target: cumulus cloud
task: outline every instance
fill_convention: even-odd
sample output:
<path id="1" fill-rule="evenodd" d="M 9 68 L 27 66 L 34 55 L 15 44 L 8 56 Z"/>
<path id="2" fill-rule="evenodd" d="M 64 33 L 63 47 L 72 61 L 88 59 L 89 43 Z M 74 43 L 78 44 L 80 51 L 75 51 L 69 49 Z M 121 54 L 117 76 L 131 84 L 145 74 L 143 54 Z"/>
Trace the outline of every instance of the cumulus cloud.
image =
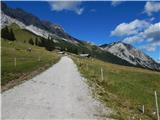
<path id="1" fill-rule="evenodd" d="M 145 37 L 146 38 L 152 38 L 151 42 L 152 41 L 153 42 L 160 41 L 160 21 L 159 23 L 151 24 L 148 29 L 146 29 L 143 33 Z"/>
<path id="2" fill-rule="evenodd" d="M 129 23 L 122 23 L 117 26 L 112 32 L 111 30 L 111 35 L 113 36 L 117 36 L 132 35 L 139 33 L 138 32 L 145 28 L 149 25 L 149 23 L 143 20 L 139 20 L 137 19 Z"/>
<path id="3" fill-rule="evenodd" d="M 128 37 L 123 40 L 123 42 L 130 43 L 128 44 L 139 42 L 143 42 L 143 41 L 147 42 L 147 44 L 140 47 L 142 49 L 144 49 L 148 51 L 155 51 L 155 50 L 157 47 L 158 45 L 160 48 L 160 22 L 154 24 L 150 24 L 150 26 L 143 31 L 138 33 L 138 34 L 131 36 Z"/>
<path id="4" fill-rule="evenodd" d="M 139 47 L 142 49 L 144 49 L 148 51 L 155 51 L 157 47 L 160 47 L 160 22 L 159 22 L 152 24 L 148 21 L 148 22 L 144 20 L 139 20 L 137 19 L 128 23 L 122 23 L 118 25 L 117 26 L 112 32 L 111 30 L 111 35 L 114 36 L 120 36 L 124 37 L 123 42 L 131 44 L 136 43 L 142 43 L 142 41 L 144 45 Z"/>
<path id="5" fill-rule="evenodd" d="M 143 41 L 143 37 L 144 38 L 142 34 L 143 33 L 132 36 L 126 37 L 123 41 L 123 42 L 131 44 L 132 43 L 139 42 Z"/>
<path id="6" fill-rule="evenodd" d="M 115 7 L 116 6 L 117 6 L 123 2 L 124 1 L 113 1 L 112 0 L 111 5 Z"/>
<path id="7" fill-rule="evenodd" d="M 52 10 L 55 11 L 61 11 L 65 10 L 72 11 L 78 14 L 79 15 L 81 15 L 83 13 L 84 9 L 84 8 L 81 7 L 81 3 L 83 2 L 77 1 L 53 1 L 49 2 L 50 5 Z"/>
<path id="8" fill-rule="evenodd" d="M 137 34 L 132 36 L 126 37 L 123 41 L 127 43 L 131 43 L 140 42 L 146 40 L 149 42 L 153 43 L 154 42 L 160 41 L 160 22 L 153 24 L 149 24 L 151 25 L 147 28 L 143 30 L 145 31 L 140 32 Z"/>
<path id="9" fill-rule="evenodd" d="M 156 12 L 160 12 L 160 2 L 154 2 L 148 1 L 147 3 L 146 1 L 145 8 L 144 6 L 145 11 L 149 16 L 153 14 L 152 13 Z"/>
<path id="10" fill-rule="evenodd" d="M 149 43 L 148 44 L 138 47 L 141 49 L 143 49 L 150 52 L 154 52 L 158 46 L 159 48 L 160 46 L 160 41 L 155 41 L 157 42 Z"/>

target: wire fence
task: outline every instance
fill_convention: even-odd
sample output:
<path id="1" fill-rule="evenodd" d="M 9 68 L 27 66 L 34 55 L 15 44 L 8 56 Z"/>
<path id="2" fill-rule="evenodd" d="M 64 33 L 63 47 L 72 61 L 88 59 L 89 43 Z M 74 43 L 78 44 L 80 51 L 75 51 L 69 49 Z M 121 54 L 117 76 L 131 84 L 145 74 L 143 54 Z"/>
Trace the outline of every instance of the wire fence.
<path id="1" fill-rule="evenodd" d="M 145 96 L 145 94 L 143 95 L 145 99 L 144 104 L 143 102 L 139 103 L 139 105 L 135 108 L 138 108 L 138 112 L 139 111 L 143 114 L 144 114 L 148 115 L 148 111 L 149 113 L 150 112 L 149 115 L 150 114 L 149 117 L 152 114 L 155 118 L 156 120 L 160 120 L 160 110 L 159 112 L 160 106 L 160 91 L 157 89 L 156 88 L 150 91 L 144 91 L 147 90 L 147 86 L 141 86 L 139 89 L 139 91 L 143 91 L 143 93 L 147 92 L 147 94 L 149 95 Z M 107 80 L 109 79 L 105 77 L 108 75 L 105 75 L 103 67 L 100 67 L 100 69 L 98 68 L 99 69 L 98 72 L 96 68 L 96 71 L 92 74 L 99 73 L 99 76 L 98 76 L 101 82 L 107 79 Z M 147 96 L 149 96 L 151 97 L 152 104 L 153 105 L 149 107 L 147 104 L 147 99 L 148 99 Z M 127 84 L 130 86 L 127 86 L 131 88 L 129 89 L 134 89 L 135 86 L 128 81 Z M 90 70 L 89 67 L 89 65 L 87 64 L 82 65 L 84 66 L 80 65 L 82 66 L 80 67 L 86 67 L 86 70 Z M 83 64 L 83 62 L 81 63 L 79 59 L 77 59 L 78 64 L 79 64 Z M 149 108 L 151 110 L 149 111 L 148 110 Z M 98 86 L 95 87 L 98 88 Z M 137 94 L 140 95 L 142 94 Z M 137 98 L 132 98 L 135 99 Z"/>

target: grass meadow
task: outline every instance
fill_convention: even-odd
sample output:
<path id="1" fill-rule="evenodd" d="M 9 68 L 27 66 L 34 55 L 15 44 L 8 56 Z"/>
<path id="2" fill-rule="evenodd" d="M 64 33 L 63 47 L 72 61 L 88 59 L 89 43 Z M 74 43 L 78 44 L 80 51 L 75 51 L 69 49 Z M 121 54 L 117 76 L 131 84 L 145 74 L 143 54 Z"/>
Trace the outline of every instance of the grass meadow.
<path id="1" fill-rule="evenodd" d="M 2 86 L 8 83 L 8 82 L 16 79 L 23 75 L 29 74 L 36 70 L 37 70 L 42 67 L 48 67 L 59 60 L 60 56 L 57 55 L 56 52 L 50 52 L 41 47 L 33 46 L 29 44 L 25 44 L 21 42 L 16 42 L 18 41 L 11 42 L 7 40 L 2 39 L 1 44 L 1 73 L 2 73 L 1 77 L 1 82 Z M 31 52 L 27 51 L 28 48 L 31 48 L 32 50 Z M 15 60 L 16 57 L 16 62 Z"/>
<path id="2" fill-rule="evenodd" d="M 87 78 L 87 82 L 91 88 L 93 92 L 93 96 L 97 99 L 101 100 L 105 105 L 110 107 L 117 111 L 117 114 L 112 116 L 118 119 L 127 120 L 131 119 L 140 120 L 138 119 L 144 120 L 142 119 L 149 120 L 156 120 L 156 113 L 155 115 L 156 109 L 154 95 L 154 91 L 156 90 L 158 95 L 158 99 L 159 105 L 160 103 L 160 73 L 140 68 L 130 67 L 118 65 L 100 61 L 100 60 L 89 58 L 82 58 L 75 56 L 77 57 L 73 57 L 73 58 L 77 65 L 79 69 L 79 70 L 84 77 Z M 142 112 L 142 107 L 144 104 L 145 110 L 144 115 Z M 101 67 L 103 70 L 103 79 L 102 76 Z M 160 105 L 159 106 L 160 109 Z"/>

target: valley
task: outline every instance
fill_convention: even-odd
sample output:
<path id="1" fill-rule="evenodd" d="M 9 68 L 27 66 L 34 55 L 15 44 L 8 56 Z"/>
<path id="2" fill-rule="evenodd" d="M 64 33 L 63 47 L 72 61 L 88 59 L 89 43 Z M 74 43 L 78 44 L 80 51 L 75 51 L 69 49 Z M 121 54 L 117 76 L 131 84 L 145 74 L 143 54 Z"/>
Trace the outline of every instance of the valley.
<path id="1" fill-rule="evenodd" d="M 109 44 L 93 44 L 90 42 L 78 39 L 66 32 L 62 26 L 51 22 L 42 20 L 33 14 L 26 11 L 20 8 L 13 8 L 1 1 L 2 8 L 1 11 L 1 74 L 2 108 L 2 118 L 15 119 L 73 119 L 87 119 L 110 120 L 157 120 L 157 115 L 154 92 L 157 91 L 158 103 L 160 103 L 160 63 L 140 49 L 119 39 Z M 151 37 L 154 34 L 150 34 Z M 121 26 L 125 24 L 120 24 Z"/>

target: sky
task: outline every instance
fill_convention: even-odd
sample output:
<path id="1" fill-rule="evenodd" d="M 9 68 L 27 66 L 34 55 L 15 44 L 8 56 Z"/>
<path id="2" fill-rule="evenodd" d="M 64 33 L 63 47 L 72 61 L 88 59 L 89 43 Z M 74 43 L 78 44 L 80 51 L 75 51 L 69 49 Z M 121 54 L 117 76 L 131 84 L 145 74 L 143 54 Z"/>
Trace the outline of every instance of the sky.
<path id="1" fill-rule="evenodd" d="M 28 12 L 29 12 L 38 17 L 42 20 L 47 20 L 60 25 L 64 28 L 65 32 L 66 32 L 75 37 L 81 40 L 84 40 L 99 45 L 104 44 L 108 44 L 113 42 L 120 41 L 131 44 L 135 47 L 141 50 L 156 60 L 160 60 L 160 2 L 138 1 L 128 1 L 123 2 L 117 1 L 91 1 L 93 2 L 85 1 L 48 1 L 50 2 L 44 1 L 18 1 L 20 2 L 14 1 L 10 2 L 6 0 L 7 5 L 13 8 L 21 8 Z"/>

